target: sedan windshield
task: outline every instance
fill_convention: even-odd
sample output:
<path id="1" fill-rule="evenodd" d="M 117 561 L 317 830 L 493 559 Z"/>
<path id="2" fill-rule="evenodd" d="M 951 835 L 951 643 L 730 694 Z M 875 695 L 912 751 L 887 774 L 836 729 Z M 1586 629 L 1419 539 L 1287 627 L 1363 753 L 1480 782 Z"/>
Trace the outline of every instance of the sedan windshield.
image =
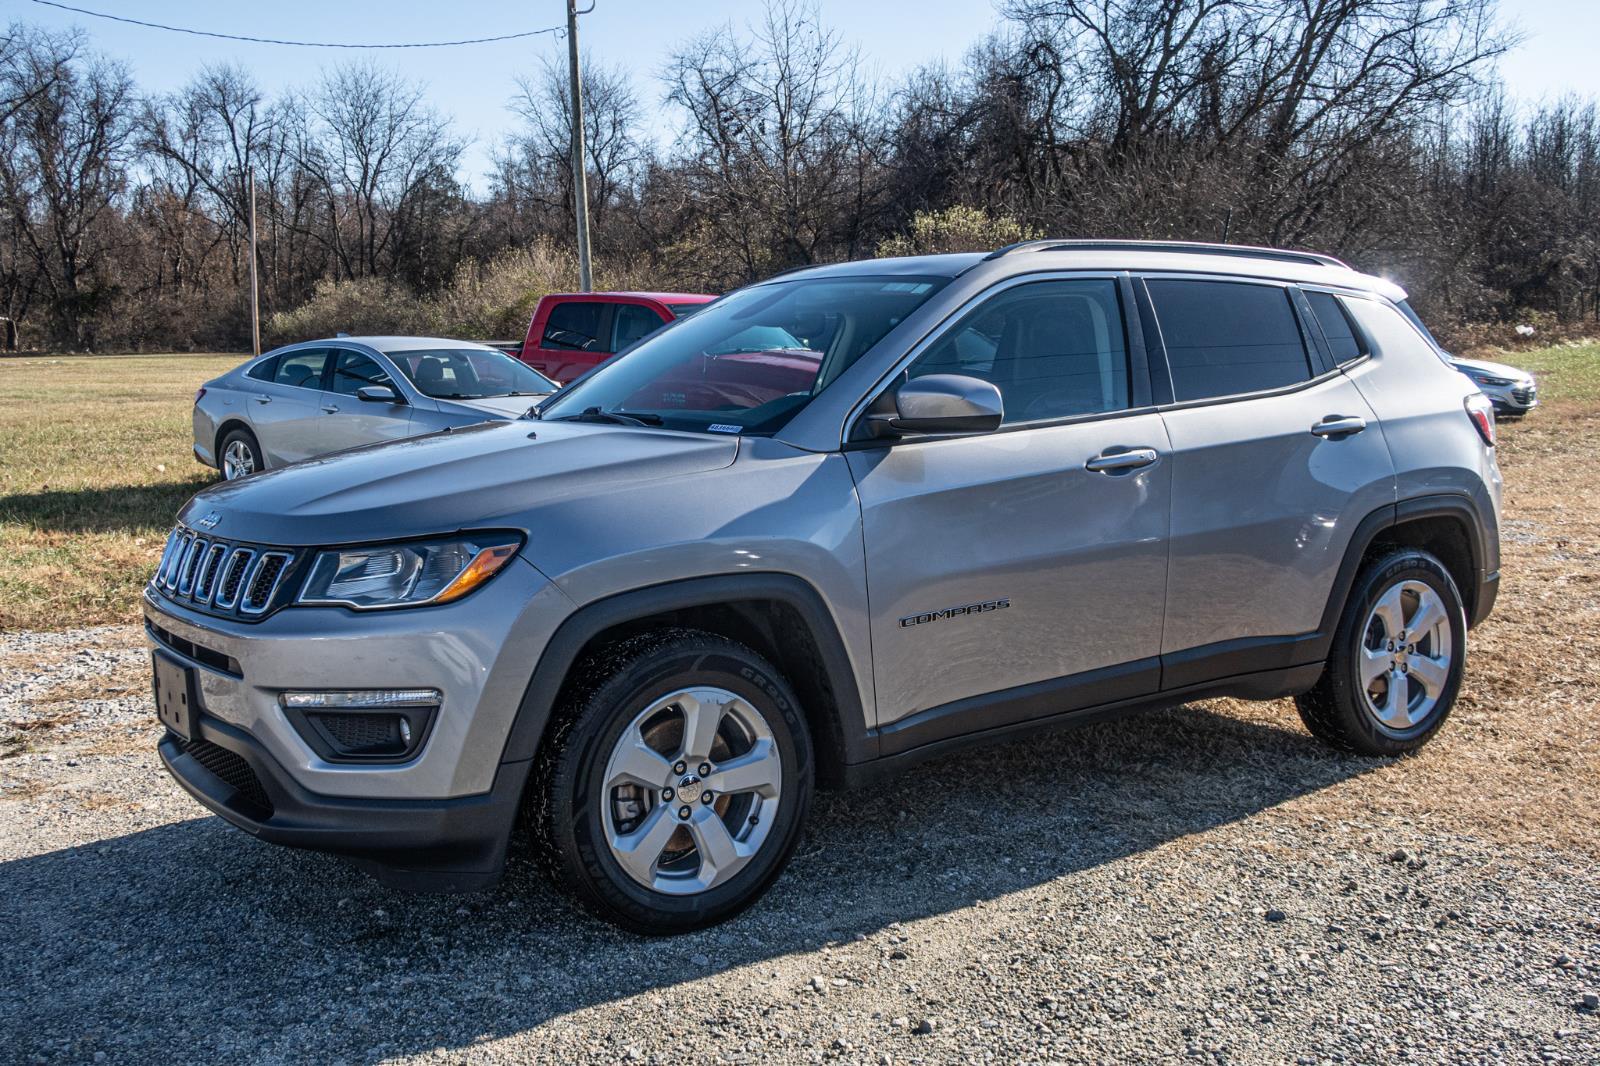
<path id="1" fill-rule="evenodd" d="M 879 340 L 950 280 L 937 277 L 824 277 L 763 284 L 729 295 L 644 341 L 628 353 L 603 365 L 540 410 L 540 417 L 657 425 L 672 429 L 763 435 L 774 433 Z"/>
<path id="2" fill-rule="evenodd" d="M 503 396 L 542 395 L 554 392 L 557 387 L 552 381 L 515 359 L 498 351 L 466 348 L 387 352 L 389 356 L 418 390 L 427 396 L 440 399 L 478 399 Z"/>

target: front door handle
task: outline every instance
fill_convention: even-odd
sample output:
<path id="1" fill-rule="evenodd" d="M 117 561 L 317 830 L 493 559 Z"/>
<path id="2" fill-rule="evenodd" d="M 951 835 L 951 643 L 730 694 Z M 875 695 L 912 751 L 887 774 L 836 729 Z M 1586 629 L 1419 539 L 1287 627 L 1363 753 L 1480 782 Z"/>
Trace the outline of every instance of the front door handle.
<path id="1" fill-rule="evenodd" d="M 1157 460 L 1157 452 L 1150 448 L 1136 448 L 1117 452 L 1104 452 L 1087 461 L 1084 468 L 1090 471 L 1115 475 L 1124 473 L 1151 465 Z"/>
<path id="2" fill-rule="evenodd" d="M 1311 427 L 1310 433 L 1326 438 L 1351 436 L 1364 430 L 1367 425 L 1365 420 L 1357 416 L 1328 415 Z"/>
<path id="3" fill-rule="evenodd" d="M 337 405 L 331 404 L 326 404 L 321 407 L 321 410 L 326 413 L 338 413 L 340 409 Z"/>

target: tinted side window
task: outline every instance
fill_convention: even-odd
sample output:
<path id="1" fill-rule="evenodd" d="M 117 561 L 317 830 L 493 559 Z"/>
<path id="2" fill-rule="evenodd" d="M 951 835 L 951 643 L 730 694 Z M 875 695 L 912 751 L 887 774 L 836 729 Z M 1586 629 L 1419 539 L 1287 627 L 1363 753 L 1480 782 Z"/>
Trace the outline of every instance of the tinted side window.
<path id="1" fill-rule="evenodd" d="M 549 315 L 541 343 L 542 347 L 552 349 L 592 351 L 603 350 L 598 339 L 606 305 L 598 302 L 565 302 L 557 304 Z"/>
<path id="2" fill-rule="evenodd" d="M 1306 291 L 1305 295 L 1321 328 L 1335 362 L 1342 365 L 1360 358 L 1365 354 L 1361 343 L 1355 333 L 1338 297 L 1328 293 Z"/>
<path id="3" fill-rule="evenodd" d="M 940 339 L 911 368 L 910 377 L 941 373 L 962 374 L 993 382 L 1003 394 L 1006 424 L 1120 410 L 1129 405 L 1127 353 L 1116 283 L 1108 280 L 1038 282 L 1014 287 L 990 299 Z"/>
<path id="4" fill-rule="evenodd" d="M 320 389 L 322 375 L 327 353 L 325 349 L 310 349 L 285 354 L 279 357 L 274 379 L 277 384 L 303 388 Z"/>
<path id="5" fill-rule="evenodd" d="M 633 304 L 621 304 L 616 307 L 614 318 L 612 351 L 619 352 L 658 329 L 665 324 L 656 312 L 645 306 Z"/>
<path id="6" fill-rule="evenodd" d="M 250 378 L 263 381 L 273 381 L 275 377 L 277 358 L 271 357 L 260 361 L 250 368 L 247 374 Z"/>
<path id="7" fill-rule="evenodd" d="M 331 382 L 330 391 L 340 394 L 353 395 L 361 388 L 376 385 L 394 386 L 393 379 L 370 357 L 362 353 L 345 350 L 338 351 Z"/>
<path id="8" fill-rule="evenodd" d="M 1291 385 L 1311 379 L 1312 373 L 1299 326 L 1286 290 L 1278 286 L 1232 282 L 1150 279 L 1147 284 L 1162 333 L 1177 401 L 1184 401 L 1247 393 Z"/>

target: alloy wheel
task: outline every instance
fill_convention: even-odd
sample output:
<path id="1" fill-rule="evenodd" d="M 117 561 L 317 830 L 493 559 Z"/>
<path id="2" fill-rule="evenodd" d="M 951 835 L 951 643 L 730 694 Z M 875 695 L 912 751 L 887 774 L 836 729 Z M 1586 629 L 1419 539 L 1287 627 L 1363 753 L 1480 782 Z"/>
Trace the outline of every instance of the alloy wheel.
<path id="1" fill-rule="evenodd" d="M 1386 732 L 1403 733 L 1420 725 L 1432 714 L 1446 688 L 1452 664 L 1453 642 L 1449 614 L 1441 596 L 1427 583 L 1409 579 L 1393 583 L 1379 598 L 1368 615 L 1358 659 L 1365 710 Z"/>
<path id="2" fill-rule="evenodd" d="M 601 783 L 604 832 L 612 856 L 633 881 L 660 893 L 676 895 L 698 894 L 728 881 L 758 853 L 770 833 L 782 795 L 782 763 L 772 730 L 760 711 L 737 694 L 718 687 L 692 687 L 661 696 L 636 715 L 613 746 Z"/>
<path id="3" fill-rule="evenodd" d="M 223 456 L 223 475 L 225 480 L 234 480 L 251 474 L 256 470 L 255 456 L 248 443 L 241 438 L 235 438 L 225 446 Z"/>

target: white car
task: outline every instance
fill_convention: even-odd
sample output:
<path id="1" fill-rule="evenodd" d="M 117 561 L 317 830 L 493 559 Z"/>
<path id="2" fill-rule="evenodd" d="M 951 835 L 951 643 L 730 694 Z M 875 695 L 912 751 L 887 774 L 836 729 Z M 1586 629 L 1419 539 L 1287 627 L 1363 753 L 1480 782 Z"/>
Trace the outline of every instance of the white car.
<path id="1" fill-rule="evenodd" d="M 225 480 L 354 447 L 493 420 L 516 419 L 558 387 L 549 379 L 495 348 L 459 340 L 423 337 L 341 337 L 286 346 L 249 361 L 198 389 L 193 408 L 194 454 L 199 462 L 219 469 Z"/>
<path id="2" fill-rule="evenodd" d="M 1489 361 L 1450 356 L 1449 363 L 1475 383 L 1490 400 L 1497 414 L 1503 416 L 1522 416 L 1538 405 L 1537 387 L 1534 377 L 1529 373 L 1518 368 Z"/>

